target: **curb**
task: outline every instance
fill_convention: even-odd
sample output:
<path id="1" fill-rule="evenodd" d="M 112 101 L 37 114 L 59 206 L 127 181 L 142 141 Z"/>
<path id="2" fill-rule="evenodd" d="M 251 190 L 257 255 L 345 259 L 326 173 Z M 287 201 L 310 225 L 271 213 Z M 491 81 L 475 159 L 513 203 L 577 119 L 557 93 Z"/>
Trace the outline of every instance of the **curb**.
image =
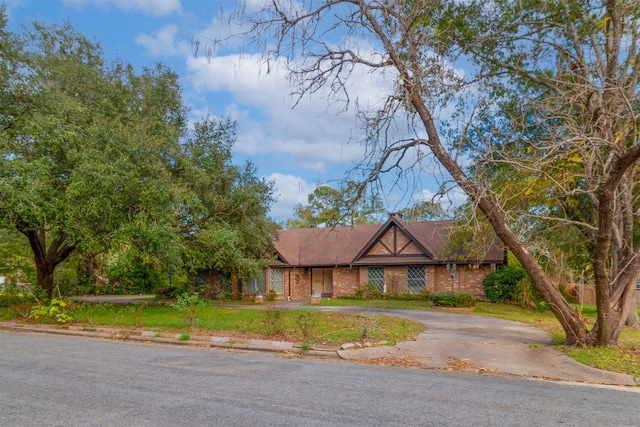
<path id="1" fill-rule="evenodd" d="M 177 345 L 223 348 L 228 349 L 272 352 L 338 359 L 338 347 L 311 345 L 309 349 L 303 350 L 300 343 L 254 339 L 233 338 L 217 336 L 168 333 L 163 333 L 152 331 L 121 329 L 97 327 L 81 327 L 69 325 L 29 325 L 6 322 L 0 322 L 0 330 L 16 332 L 30 332 L 89 337 L 115 340 L 148 342 Z"/>

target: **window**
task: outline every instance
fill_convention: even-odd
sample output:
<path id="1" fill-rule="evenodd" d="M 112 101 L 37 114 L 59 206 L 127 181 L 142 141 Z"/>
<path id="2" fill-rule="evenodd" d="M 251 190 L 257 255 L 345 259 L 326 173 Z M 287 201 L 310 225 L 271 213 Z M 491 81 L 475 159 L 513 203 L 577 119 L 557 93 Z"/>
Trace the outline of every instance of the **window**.
<path id="1" fill-rule="evenodd" d="M 262 294 L 266 293 L 266 273 L 262 273 L 264 274 L 260 277 L 256 277 L 248 279 L 246 285 L 245 292 L 250 293 L 262 293 Z"/>
<path id="2" fill-rule="evenodd" d="M 368 269 L 368 284 L 376 287 L 380 292 L 384 292 L 384 286 L 385 280 L 384 267 L 380 266 L 369 266 Z"/>
<path id="3" fill-rule="evenodd" d="M 419 293 L 425 289 L 425 267 L 422 265 L 408 266 L 407 277 L 408 292 L 412 294 Z"/>
<path id="4" fill-rule="evenodd" d="M 226 273 L 221 274 L 220 282 L 221 280 L 220 288 L 220 292 L 226 293 L 230 293 L 231 291 L 231 284 L 230 275 Z"/>
<path id="5" fill-rule="evenodd" d="M 274 291 L 275 293 L 280 294 L 284 293 L 284 270 L 280 268 L 275 268 L 270 270 L 270 290 Z"/>

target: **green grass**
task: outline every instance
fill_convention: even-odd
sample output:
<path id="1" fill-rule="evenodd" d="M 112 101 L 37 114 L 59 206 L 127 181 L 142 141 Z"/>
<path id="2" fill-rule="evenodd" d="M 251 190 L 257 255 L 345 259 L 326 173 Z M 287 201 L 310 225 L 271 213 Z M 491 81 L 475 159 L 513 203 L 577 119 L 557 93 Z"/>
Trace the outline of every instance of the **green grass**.
<path id="1" fill-rule="evenodd" d="M 205 333 L 213 335 L 219 331 L 241 334 L 267 336 L 317 344 L 338 345 L 346 342 L 367 340 L 376 342 L 386 340 L 391 344 L 413 338 L 425 328 L 417 322 L 381 315 L 371 315 L 368 321 L 367 336 L 363 336 L 362 315 L 343 313 L 327 313 L 309 310 L 267 309 L 248 309 L 221 307 L 213 305 L 200 309 L 196 329 L 190 333 Z M 78 304 L 71 312 L 77 323 L 94 325 L 116 325 L 130 327 L 138 327 L 162 332 L 171 331 L 184 331 L 188 328 L 181 314 L 170 306 L 112 306 L 108 304 Z M 280 315 L 275 320 L 267 314 L 275 311 Z"/>

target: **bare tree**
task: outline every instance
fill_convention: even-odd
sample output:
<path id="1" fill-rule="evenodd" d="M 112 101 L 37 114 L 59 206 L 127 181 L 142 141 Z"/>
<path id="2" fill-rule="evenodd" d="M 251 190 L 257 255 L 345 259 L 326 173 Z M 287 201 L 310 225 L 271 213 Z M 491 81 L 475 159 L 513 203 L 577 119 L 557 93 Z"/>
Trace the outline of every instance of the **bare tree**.
<path id="1" fill-rule="evenodd" d="M 579 2 L 571 0 L 527 2 L 442 2 L 435 0 L 269 0 L 258 10 L 250 10 L 244 1 L 232 17 L 251 25 L 250 32 L 269 60 L 282 57 L 289 63 L 294 93 L 301 97 L 324 89 L 347 108 L 356 108 L 367 132 L 363 182 L 368 185 L 390 171 L 401 176 L 433 155 L 491 224 L 496 233 L 519 260 L 566 332 L 566 345 L 616 345 L 628 312 L 640 270 L 637 244 L 637 162 L 640 155 L 637 132 L 640 121 L 638 91 L 639 60 L 637 0 Z M 597 323 L 591 328 L 563 297 L 530 250 L 519 228 L 522 216 L 576 227 L 592 252 L 598 311 Z M 384 73 L 390 83 L 387 97 L 370 109 L 351 97 L 349 82 L 365 69 L 372 73 Z M 504 164 L 516 177 L 532 180 L 501 187 L 491 172 Z M 469 167 L 463 149 L 477 149 L 472 155 L 475 167 Z M 440 119 L 448 116 L 459 132 L 450 132 Z M 532 199 L 535 203 L 512 203 Z"/>

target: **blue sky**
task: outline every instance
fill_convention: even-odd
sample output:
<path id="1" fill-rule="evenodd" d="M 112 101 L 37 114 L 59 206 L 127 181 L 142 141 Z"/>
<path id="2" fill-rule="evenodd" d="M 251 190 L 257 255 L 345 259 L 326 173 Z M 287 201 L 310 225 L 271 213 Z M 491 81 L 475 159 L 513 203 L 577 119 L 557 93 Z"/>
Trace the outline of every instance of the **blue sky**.
<path id="1" fill-rule="evenodd" d="M 249 51 L 241 38 L 234 39 L 234 43 L 220 49 L 209 59 L 194 53 L 194 40 L 213 40 L 235 31 L 223 20 L 221 12 L 234 8 L 235 0 L 0 0 L 7 7 L 10 28 L 17 31 L 20 24 L 28 25 L 34 21 L 52 24 L 67 21 L 81 33 L 100 42 L 107 58 L 119 57 L 137 67 L 148 66 L 161 62 L 171 67 L 180 77 L 184 90 L 184 100 L 191 110 L 192 120 L 209 114 L 222 118 L 230 117 L 238 122 L 238 139 L 234 149 L 237 163 L 249 159 L 257 166 L 259 175 L 275 182 L 277 200 L 270 213 L 273 219 L 283 221 L 292 216 L 296 203 L 306 203 L 308 194 L 320 183 L 334 184 L 363 156 L 363 147 L 353 141 L 359 139 L 359 131 L 353 110 L 339 114 L 337 107 L 329 106 L 322 96 L 304 99 L 295 107 L 284 68 L 276 66 L 267 71 L 263 60 Z M 376 101 L 390 82 L 381 81 L 380 77 L 364 75 L 351 86 L 353 98 L 361 102 Z M 390 211 L 407 205 L 406 192 L 397 196 L 391 193 L 386 200 Z M 428 189 L 410 188 L 410 194 L 432 194 Z"/>

